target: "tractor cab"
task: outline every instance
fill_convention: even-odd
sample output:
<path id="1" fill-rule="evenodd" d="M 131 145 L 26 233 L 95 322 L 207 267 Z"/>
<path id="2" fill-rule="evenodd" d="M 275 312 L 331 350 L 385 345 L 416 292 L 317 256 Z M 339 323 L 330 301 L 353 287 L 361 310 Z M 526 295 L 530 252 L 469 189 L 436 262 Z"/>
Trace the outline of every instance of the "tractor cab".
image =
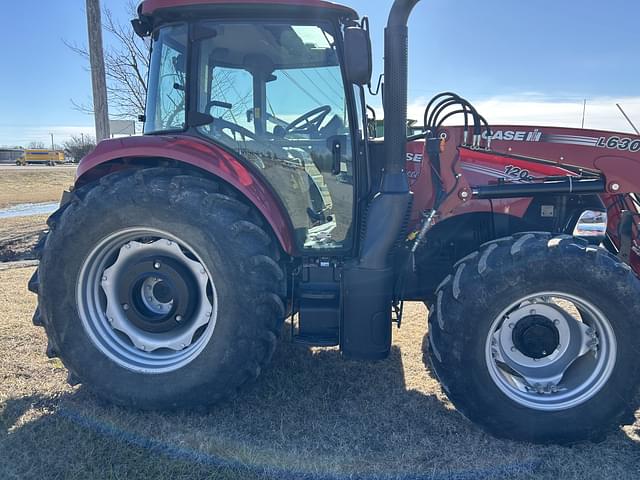
<path id="1" fill-rule="evenodd" d="M 208 2 L 206 8 L 195 2 L 182 2 L 179 11 L 166 7 L 169 2 L 143 2 L 137 29 L 148 29 L 153 41 L 145 129 L 145 134 L 154 135 L 178 132 L 194 135 L 225 149 L 248 165 L 264 179 L 278 196 L 291 221 L 296 244 L 301 251 L 350 252 L 354 242 L 353 225 L 355 214 L 354 189 L 358 177 L 354 162 L 363 122 L 355 103 L 361 98 L 346 77 L 348 73 L 343 67 L 343 29 L 354 24 L 355 12 L 326 2 L 312 1 L 259 3 L 249 20 L 244 2 Z"/>

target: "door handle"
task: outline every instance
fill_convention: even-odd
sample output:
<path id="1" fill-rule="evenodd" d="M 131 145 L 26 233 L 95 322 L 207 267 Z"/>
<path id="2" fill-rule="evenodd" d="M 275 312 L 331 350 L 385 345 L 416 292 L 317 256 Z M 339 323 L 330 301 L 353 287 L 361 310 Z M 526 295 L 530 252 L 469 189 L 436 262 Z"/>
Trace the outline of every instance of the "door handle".
<path id="1" fill-rule="evenodd" d="M 341 170 L 342 151 L 341 144 L 339 140 L 334 140 L 332 150 L 333 159 L 332 170 L 332 175 L 336 175 L 340 174 Z"/>

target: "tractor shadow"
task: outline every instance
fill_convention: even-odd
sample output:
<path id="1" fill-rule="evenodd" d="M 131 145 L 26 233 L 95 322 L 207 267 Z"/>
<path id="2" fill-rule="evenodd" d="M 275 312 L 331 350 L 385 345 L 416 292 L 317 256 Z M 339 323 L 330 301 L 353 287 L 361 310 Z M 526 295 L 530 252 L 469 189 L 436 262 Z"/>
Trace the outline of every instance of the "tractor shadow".
<path id="1" fill-rule="evenodd" d="M 135 468 L 145 468 L 147 478 L 160 468 L 163 475 L 191 465 L 192 478 L 200 478 L 219 468 L 248 469 L 236 478 L 250 478 L 263 472 L 281 479 L 285 471 L 292 478 L 333 478 L 356 473 L 358 478 L 387 476 L 406 478 L 545 478 L 564 474 L 567 469 L 600 459 L 597 467 L 610 472 L 640 472 L 640 444 L 620 431 L 603 444 L 582 448 L 541 447 L 494 439 L 484 434 L 459 415 L 438 392 L 438 386 L 426 367 L 411 353 L 395 345 L 388 360 L 372 363 L 345 361 L 336 349 L 311 349 L 295 346 L 283 339 L 271 364 L 256 383 L 225 402 L 207 410 L 165 413 L 133 411 L 103 403 L 82 386 L 53 398 L 36 396 L 10 399 L 0 411 L 0 456 L 12 461 L 0 460 L 0 474 L 14 471 L 17 477 L 30 477 L 23 472 L 34 468 L 48 476 L 55 472 L 65 478 L 73 462 L 86 472 L 116 464 L 121 476 L 137 477 Z M 594 454 L 594 450 L 621 452 L 604 458 Z"/>

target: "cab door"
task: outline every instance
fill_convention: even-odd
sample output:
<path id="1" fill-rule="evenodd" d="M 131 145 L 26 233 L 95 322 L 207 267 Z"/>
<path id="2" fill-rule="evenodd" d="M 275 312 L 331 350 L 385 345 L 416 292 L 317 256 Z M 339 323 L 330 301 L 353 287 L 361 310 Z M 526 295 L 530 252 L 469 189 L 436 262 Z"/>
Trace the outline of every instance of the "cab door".
<path id="1" fill-rule="evenodd" d="M 351 103 L 344 83 L 332 24 L 302 25 L 268 21 L 248 23 L 236 22 L 203 22 L 198 28 L 211 31 L 198 45 L 198 110 L 213 116 L 213 123 L 199 128 L 200 133 L 236 152 L 257 168 L 281 199 L 290 216 L 298 248 L 306 254 L 350 251 L 354 246 L 354 195 L 353 141 L 349 107 Z"/>

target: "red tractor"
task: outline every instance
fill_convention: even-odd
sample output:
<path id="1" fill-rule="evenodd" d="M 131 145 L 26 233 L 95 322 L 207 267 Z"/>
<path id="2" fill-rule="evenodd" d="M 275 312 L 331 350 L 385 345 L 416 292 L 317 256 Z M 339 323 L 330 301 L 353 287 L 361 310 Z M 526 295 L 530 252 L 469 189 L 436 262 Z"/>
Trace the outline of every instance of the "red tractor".
<path id="1" fill-rule="evenodd" d="M 144 409 L 180 408 L 217 402 L 256 378 L 271 359 L 286 317 L 291 316 L 293 341 L 312 346 L 339 346 L 345 358 L 383 360 L 390 351 L 393 322 L 401 323 L 403 301 L 427 301 L 430 310 L 426 358 L 457 410 L 494 435 L 537 442 L 572 442 L 600 438 L 616 426 L 633 422 L 640 369 L 635 365 L 640 351 L 640 264 L 636 221 L 640 180 L 640 138 L 621 134 L 534 127 L 491 127 L 469 102 L 454 94 L 439 94 L 426 109 L 423 133 L 407 137 L 407 20 L 418 0 L 395 0 L 386 29 L 384 105 L 385 139 L 372 138 L 364 87 L 371 82 L 372 63 L 368 21 L 349 8 L 321 0 L 145 0 L 133 25 L 136 33 L 153 41 L 144 136 L 104 141 L 79 165 L 76 183 L 49 222 L 50 231 L 40 246 L 40 266 L 29 285 L 40 301 L 33 322 L 46 328 L 49 340 L 48 355 L 61 357 L 73 383 L 81 382 L 109 401 Z M 444 121 L 458 114 L 462 127 L 444 127 Z"/>

